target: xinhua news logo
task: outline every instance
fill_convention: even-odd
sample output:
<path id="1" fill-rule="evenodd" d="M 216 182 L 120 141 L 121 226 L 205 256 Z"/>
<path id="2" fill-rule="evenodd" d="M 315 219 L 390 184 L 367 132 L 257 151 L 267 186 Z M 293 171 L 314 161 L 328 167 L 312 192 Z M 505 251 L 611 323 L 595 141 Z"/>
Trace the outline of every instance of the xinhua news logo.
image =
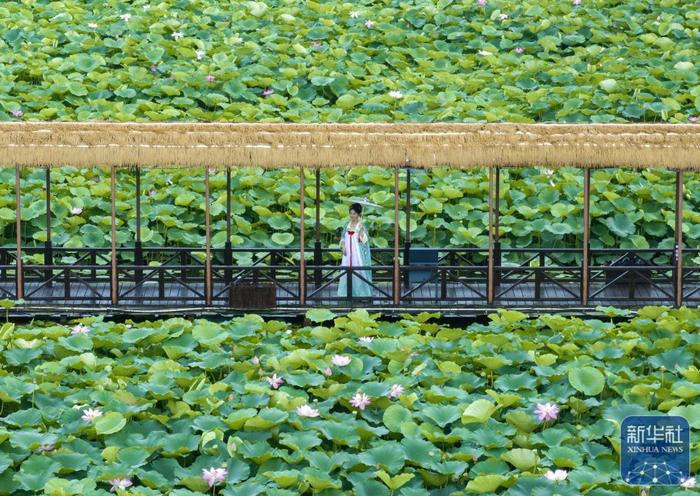
<path id="1" fill-rule="evenodd" d="M 687 420 L 680 416 L 630 416 L 624 419 L 621 429 L 621 462 L 620 467 L 622 479 L 629 485 L 647 486 L 662 485 L 680 485 L 687 481 L 690 476 L 690 427 Z"/>

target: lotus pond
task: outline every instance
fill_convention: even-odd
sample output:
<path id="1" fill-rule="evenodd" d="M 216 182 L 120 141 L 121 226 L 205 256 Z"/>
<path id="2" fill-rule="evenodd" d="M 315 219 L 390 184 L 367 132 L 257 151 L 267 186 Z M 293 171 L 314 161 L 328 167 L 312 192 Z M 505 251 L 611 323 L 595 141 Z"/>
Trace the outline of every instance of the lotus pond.
<path id="1" fill-rule="evenodd" d="M 591 226 L 593 248 L 673 248 L 675 173 L 663 170 L 637 171 L 606 169 L 592 171 Z M 525 168 L 502 170 L 500 230 L 502 245 L 524 248 L 537 246 L 582 247 L 583 178 L 581 170 L 569 168 L 554 170 Z M 488 246 L 488 179 L 485 172 L 437 169 L 430 171 L 412 171 L 412 201 L 411 240 L 416 246 Z M 232 169 L 232 246 L 237 247 L 283 247 L 298 244 L 299 208 L 298 170 Z M 204 194 L 201 170 L 150 170 L 142 173 L 142 242 L 152 246 L 176 245 L 204 246 Z M 108 171 L 97 169 L 82 170 L 68 167 L 52 170 L 52 238 L 54 245 L 70 247 L 108 247 L 111 209 Z M 322 245 L 335 247 L 339 230 L 347 220 L 347 197 L 365 196 L 385 208 L 368 210 L 365 216 L 371 230 L 373 247 L 389 247 L 393 238 L 393 172 L 373 166 L 348 170 L 323 170 L 320 206 Z M 22 212 L 24 244 L 41 245 L 46 239 L 44 170 L 24 170 L 22 181 Z M 133 243 L 135 228 L 135 191 L 133 171 L 120 170 L 117 185 L 118 243 Z M 700 247 L 700 185 L 696 173 L 685 174 L 684 241 L 688 247 Z M 0 244 L 14 245 L 14 170 L 0 170 Z M 211 175 L 213 247 L 222 247 L 226 239 L 226 179 L 223 170 Z M 312 239 L 315 191 L 313 171 L 307 171 L 307 239 Z M 239 263 L 249 263 L 250 253 L 237 253 Z M 405 233 L 405 213 L 402 205 L 400 228 Z M 401 197 L 405 201 L 405 177 L 401 178 Z M 567 262 L 578 254 L 561 254 Z M 43 254 L 37 254 L 34 263 L 43 263 Z"/>
<path id="2" fill-rule="evenodd" d="M 361 496 L 503 494 L 514 496 L 576 495 L 607 496 L 639 494 L 619 481 L 619 424 L 627 415 L 660 412 L 683 415 L 691 422 L 696 474 L 699 464 L 700 394 L 700 310 L 647 307 L 623 321 L 612 318 L 621 313 L 612 308 L 600 309 L 609 316 L 586 320 L 546 314 L 534 319 L 515 311 L 498 311 L 485 322 L 461 328 L 440 323 L 437 314 L 422 314 L 389 321 L 361 310 L 339 317 L 326 310 L 309 310 L 303 326 L 248 315 L 221 322 L 181 319 L 116 323 L 93 317 L 66 323 L 4 324 L 0 329 L 0 494 L 107 495 L 114 486 L 119 494 L 188 496 L 199 494 L 245 495 L 356 494 Z M 686 495 L 689 488 L 654 488 L 653 495 Z M 563 481 L 548 480 L 553 472 Z"/>
<path id="3" fill-rule="evenodd" d="M 62 0 L 0 3 L 0 120 L 229 121 L 287 121 L 291 122 L 350 121 L 442 121 L 579 122 L 648 121 L 688 122 L 700 113 L 698 74 L 700 17 L 697 0 L 621 1 L 585 0 L 511 0 L 367 1 L 359 2 L 274 0 L 234 2 L 195 0 L 171 0 L 122 2 L 113 0 Z"/>

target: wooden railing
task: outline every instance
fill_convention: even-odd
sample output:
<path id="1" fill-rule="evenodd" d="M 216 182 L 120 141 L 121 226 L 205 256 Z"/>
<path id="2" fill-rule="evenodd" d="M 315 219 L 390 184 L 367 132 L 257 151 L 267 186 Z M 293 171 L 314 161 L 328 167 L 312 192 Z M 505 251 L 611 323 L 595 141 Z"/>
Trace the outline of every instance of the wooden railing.
<path id="1" fill-rule="evenodd" d="M 440 248 L 437 264 L 399 264 L 400 278 L 394 278 L 393 249 L 373 249 L 373 265 L 365 267 L 339 267 L 339 249 L 307 250 L 305 278 L 300 278 L 298 248 L 215 248 L 211 250 L 211 277 L 207 279 L 205 252 L 200 248 L 165 247 L 125 247 L 117 247 L 117 303 L 125 305 L 203 305 L 206 301 L 207 287 L 211 288 L 211 305 L 230 306 L 232 290 L 237 287 L 274 287 L 276 306 L 299 307 L 302 283 L 307 306 L 393 306 L 396 281 L 400 281 L 399 304 L 405 306 L 488 306 L 488 250 L 481 248 Z M 657 304 L 674 305 L 677 294 L 675 253 L 673 249 L 591 249 L 589 270 L 585 273 L 580 249 L 560 248 L 519 248 L 499 247 L 494 268 L 493 306 L 581 306 L 586 287 L 588 306 L 615 304 L 624 305 Z M 112 303 L 111 248 L 78 248 L 52 247 L 49 263 L 40 263 L 46 252 L 43 247 L 24 247 L 24 301 L 31 303 L 61 304 L 84 303 L 106 305 Z M 684 249 L 682 301 L 689 304 L 700 304 L 700 249 Z M 16 299 L 16 251 L 0 247 L 0 299 Z M 361 280 L 372 288 L 371 298 L 354 296 L 353 288 Z M 339 295 L 337 288 L 342 276 L 348 281 L 346 292 Z M 422 273 L 421 277 L 412 283 L 411 273 Z"/>

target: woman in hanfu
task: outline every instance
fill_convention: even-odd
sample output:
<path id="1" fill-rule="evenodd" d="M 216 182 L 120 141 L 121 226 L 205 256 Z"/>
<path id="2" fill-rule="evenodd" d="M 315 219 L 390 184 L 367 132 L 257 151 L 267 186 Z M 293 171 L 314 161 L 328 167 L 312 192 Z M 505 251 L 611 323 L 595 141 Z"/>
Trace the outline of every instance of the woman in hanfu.
<path id="1" fill-rule="evenodd" d="M 362 205 L 354 202 L 349 209 L 349 222 L 342 234 L 340 245 L 342 253 L 341 267 L 371 267 L 371 258 L 368 232 L 362 220 Z M 371 283 L 372 279 L 371 270 L 365 269 L 353 271 L 352 284 L 352 297 L 372 297 L 372 291 Z M 344 270 L 339 280 L 338 297 L 348 297 L 347 278 L 348 271 Z"/>

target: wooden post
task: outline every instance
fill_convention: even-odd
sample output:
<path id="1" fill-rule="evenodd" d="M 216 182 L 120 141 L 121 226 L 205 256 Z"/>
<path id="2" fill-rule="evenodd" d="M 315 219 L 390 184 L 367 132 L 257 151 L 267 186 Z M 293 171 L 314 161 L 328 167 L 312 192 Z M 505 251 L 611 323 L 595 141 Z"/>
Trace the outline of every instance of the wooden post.
<path id="1" fill-rule="evenodd" d="M 393 267 L 393 301 L 394 305 L 400 305 L 400 276 L 399 253 L 399 244 L 400 240 L 399 235 L 399 167 L 395 167 L 394 170 L 394 244 Z"/>
<path id="2" fill-rule="evenodd" d="M 300 247 L 299 286 L 299 301 L 302 306 L 306 304 L 305 257 L 305 184 L 304 167 L 299 167 L 300 174 L 299 178 L 300 182 Z"/>
<path id="3" fill-rule="evenodd" d="M 320 193 L 321 173 L 320 168 L 317 168 L 315 172 L 315 234 L 314 257 L 314 265 L 317 267 L 322 264 L 322 253 L 320 237 Z M 316 268 L 314 271 L 314 283 L 316 287 L 321 286 L 322 274 L 320 269 Z"/>
<path id="4" fill-rule="evenodd" d="M 583 306 L 587 306 L 589 298 L 590 262 L 590 188 L 591 168 L 584 168 L 583 215 L 583 250 L 582 257 L 581 290 L 581 302 Z"/>
<path id="5" fill-rule="evenodd" d="M 489 183 L 488 196 L 488 232 L 489 238 L 488 255 L 487 278 L 487 304 L 491 306 L 494 302 L 494 247 L 494 172 L 493 167 L 489 167 L 488 172 Z"/>
<path id="6" fill-rule="evenodd" d="M 232 265 L 233 263 L 231 237 L 232 233 L 231 222 L 232 213 L 231 208 L 231 168 L 227 166 L 226 171 L 226 240 L 224 246 L 224 262 L 226 266 L 224 273 L 225 284 L 228 285 L 232 282 Z"/>
<path id="7" fill-rule="evenodd" d="M 495 235 L 495 242 L 499 243 L 500 237 L 500 167 L 496 167 L 495 170 Z"/>
<path id="8" fill-rule="evenodd" d="M 682 220 L 683 216 L 683 171 L 679 169 L 676 171 L 675 206 L 675 260 L 676 266 L 675 273 L 676 277 L 675 286 L 675 305 L 680 307 L 683 303 L 683 235 L 682 230 L 683 224 Z"/>
<path id="9" fill-rule="evenodd" d="M 116 241 L 116 173 L 115 166 L 111 166 L 110 171 L 111 177 L 110 186 L 111 204 L 111 274 L 110 278 L 111 284 L 111 301 L 112 305 L 118 304 L 118 279 L 117 264 Z"/>
<path id="10" fill-rule="evenodd" d="M 205 166 L 204 171 L 205 176 L 204 180 L 205 192 L 205 241 L 206 245 L 205 272 L 205 304 L 208 306 L 212 304 L 212 268 L 211 245 L 211 231 L 210 208 L 210 194 L 209 171 L 208 166 Z"/>
<path id="11" fill-rule="evenodd" d="M 17 165 L 16 170 L 15 197 L 16 195 L 16 248 L 17 252 L 16 257 L 16 293 L 17 299 L 24 299 L 24 277 L 22 257 L 22 241 L 21 206 L 21 169 Z"/>
<path id="12" fill-rule="evenodd" d="M 410 229 L 411 207 L 411 169 L 410 164 L 406 164 L 406 207 L 405 211 L 406 213 L 404 247 L 404 265 L 407 266 L 410 264 L 410 256 L 411 240 Z M 404 284 L 408 289 L 409 283 L 409 271 L 407 270 L 404 276 Z"/>
<path id="13" fill-rule="evenodd" d="M 135 250 L 134 257 L 135 265 L 138 267 L 135 272 L 135 276 L 136 282 L 140 282 L 143 277 L 143 270 L 139 267 L 143 265 L 143 255 L 141 237 L 141 171 L 139 166 L 136 166 L 135 173 L 135 188 L 136 226 L 136 236 L 134 250 Z"/>
<path id="14" fill-rule="evenodd" d="M 52 236 L 51 213 L 51 188 L 50 167 L 47 165 L 45 172 L 46 207 L 46 228 L 47 236 L 44 245 L 44 266 L 53 266 Z M 47 281 L 50 280 L 53 273 L 53 269 L 47 269 L 45 272 L 45 277 Z"/>
<path id="15" fill-rule="evenodd" d="M 495 217 L 494 250 L 494 273 L 493 282 L 494 286 L 499 286 L 500 280 L 502 262 L 500 238 L 500 167 L 495 167 L 495 200 L 494 213 Z"/>

